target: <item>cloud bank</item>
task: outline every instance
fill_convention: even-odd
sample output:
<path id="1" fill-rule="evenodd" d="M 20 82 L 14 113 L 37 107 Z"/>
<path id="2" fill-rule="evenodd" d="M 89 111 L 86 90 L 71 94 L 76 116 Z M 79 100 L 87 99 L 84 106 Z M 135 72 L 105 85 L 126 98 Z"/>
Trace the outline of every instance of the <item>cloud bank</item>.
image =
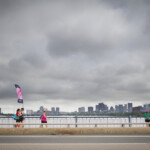
<path id="1" fill-rule="evenodd" d="M 24 100 L 27 108 L 32 108 L 36 102 L 36 109 L 42 104 L 49 108 L 52 106 L 59 106 L 63 109 L 74 110 L 75 107 L 93 105 L 102 101 L 109 104 L 121 103 L 125 103 L 132 100 L 136 103 L 145 103 L 149 102 L 150 96 L 150 85 L 149 81 L 150 77 L 150 51 L 149 53 L 150 45 L 150 34 L 149 27 L 150 21 L 149 17 L 150 11 L 150 2 L 146 0 L 141 1 L 137 0 L 130 1 L 126 0 L 88 1 L 70 1 L 66 0 L 62 1 L 49 1 L 45 0 L 41 1 L 37 1 L 1 0 L 0 3 L 0 56 L 0 104 L 7 109 L 8 104 L 13 107 L 16 105 L 16 95 L 14 87 L 14 83 L 18 83 L 22 87 Z"/>

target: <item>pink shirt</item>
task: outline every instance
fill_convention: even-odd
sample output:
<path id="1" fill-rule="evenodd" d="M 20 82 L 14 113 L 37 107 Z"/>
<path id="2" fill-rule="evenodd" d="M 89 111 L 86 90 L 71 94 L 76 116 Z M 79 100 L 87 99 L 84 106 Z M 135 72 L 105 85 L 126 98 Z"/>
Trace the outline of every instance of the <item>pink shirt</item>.
<path id="1" fill-rule="evenodd" d="M 42 115 L 41 121 L 47 121 L 47 118 L 46 118 Z M 46 113 L 45 116 L 47 117 Z"/>

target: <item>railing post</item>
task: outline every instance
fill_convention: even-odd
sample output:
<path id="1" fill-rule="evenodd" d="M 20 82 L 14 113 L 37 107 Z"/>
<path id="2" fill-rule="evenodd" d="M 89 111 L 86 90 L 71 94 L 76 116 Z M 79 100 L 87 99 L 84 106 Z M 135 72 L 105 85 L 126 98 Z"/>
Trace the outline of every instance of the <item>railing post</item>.
<path id="1" fill-rule="evenodd" d="M 77 114 L 75 117 L 75 123 L 79 122 L 78 121 Z M 74 126 L 77 127 L 77 124 Z"/>
<path id="2" fill-rule="evenodd" d="M 95 127 L 97 127 L 97 124 L 95 124 Z"/>
<path id="3" fill-rule="evenodd" d="M 43 128 L 43 124 L 41 122 L 40 128 Z"/>
<path id="4" fill-rule="evenodd" d="M 122 127 L 125 127 L 125 124 L 122 124 Z"/>
<path id="5" fill-rule="evenodd" d="M 129 127 L 133 127 L 132 126 L 130 123 L 132 123 L 132 116 L 130 115 L 128 119 L 129 119 L 129 123 Z"/>
<path id="6" fill-rule="evenodd" d="M 70 124 L 68 124 L 67 127 L 70 128 Z"/>

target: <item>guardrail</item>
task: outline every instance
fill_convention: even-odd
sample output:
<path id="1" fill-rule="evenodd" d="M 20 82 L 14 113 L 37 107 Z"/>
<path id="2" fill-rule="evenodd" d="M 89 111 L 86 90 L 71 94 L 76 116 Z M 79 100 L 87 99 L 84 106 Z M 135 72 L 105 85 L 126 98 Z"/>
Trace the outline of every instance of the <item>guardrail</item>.
<path id="1" fill-rule="evenodd" d="M 125 126 L 130 127 L 132 127 L 132 125 L 143 125 L 143 127 L 145 127 L 144 125 L 149 125 L 150 128 L 150 123 L 60 123 L 62 124 L 58 123 L 0 123 L 0 125 L 3 125 L 1 126 L 6 125 L 13 125 L 15 127 L 19 125 L 21 126 L 22 124 L 22 126 L 31 125 L 40 125 L 38 126 L 43 127 L 43 125 L 66 125 L 68 129 L 69 128 L 70 128 L 71 125 L 75 125 L 75 127 L 78 127 L 78 125 L 90 125 L 96 128 L 97 126 L 98 128 L 98 125 L 102 126 L 100 125 L 106 125 L 107 128 L 109 125 L 113 125 L 114 128 L 114 125 L 120 125 L 120 127 L 127 127 Z"/>
<path id="2" fill-rule="evenodd" d="M 46 117 L 55 118 L 127 118 L 130 116 L 48 116 Z M 23 116 L 26 118 L 39 118 L 40 116 L 41 115 L 37 116 Z M 0 116 L 0 118 L 13 118 L 14 114 L 13 116 Z M 138 118 L 143 118 L 141 117 L 135 117 Z"/>
<path id="3" fill-rule="evenodd" d="M 47 116 L 51 119 L 48 122 L 49 127 L 51 128 L 55 128 L 76 127 L 114 127 L 112 126 L 118 127 L 122 126 L 129 127 L 144 127 L 146 126 L 144 117 L 134 117 L 130 116 L 126 117 L 112 116 Z M 38 128 L 38 126 L 41 122 L 39 116 L 25 116 L 25 121 L 24 121 L 26 129 L 27 128 Z M 0 116 L 0 128 L 13 128 L 13 125 L 18 124 L 13 118 L 12 116 L 6 117 L 8 116 Z"/>

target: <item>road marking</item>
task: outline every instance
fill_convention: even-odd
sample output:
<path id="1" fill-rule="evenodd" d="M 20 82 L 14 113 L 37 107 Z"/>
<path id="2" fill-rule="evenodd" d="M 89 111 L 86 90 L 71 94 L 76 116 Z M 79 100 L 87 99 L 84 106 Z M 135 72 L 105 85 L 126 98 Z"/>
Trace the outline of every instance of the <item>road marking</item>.
<path id="1" fill-rule="evenodd" d="M 147 145 L 148 144 L 149 146 L 150 143 L 0 143 L 0 145 L 42 145 L 40 146 L 45 145 L 117 145 L 115 144 L 120 145 Z"/>
<path id="2" fill-rule="evenodd" d="M 115 138 L 122 137 L 135 137 L 142 138 L 143 137 L 150 138 L 150 136 L 149 135 L 145 135 L 141 136 L 142 135 L 137 135 L 133 136 L 135 135 L 129 136 L 131 135 L 127 136 L 129 135 L 121 135 L 117 136 L 116 135 L 114 136 L 113 136 L 109 135 L 111 136 L 105 135 L 99 135 L 101 136 L 98 135 L 94 136 L 96 135 L 92 136 L 88 136 L 90 135 L 84 136 L 86 135 L 81 136 L 83 135 L 79 136 L 74 135 L 76 136 L 74 136 L 70 135 L 72 136 L 68 135 L 48 135 L 50 136 L 46 135 L 47 136 L 43 135 L 36 135 L 38 136 L 34 135 L 0 135 L 0 137 L 53 137 L 51 138 L 56 137 L 70 137 L 68 138 L 80 137 L 80 138 L 84 137 L 88 138 L 93 137 L 104 137 L 102 138 L 107 137 L 117 137 Z"/>

